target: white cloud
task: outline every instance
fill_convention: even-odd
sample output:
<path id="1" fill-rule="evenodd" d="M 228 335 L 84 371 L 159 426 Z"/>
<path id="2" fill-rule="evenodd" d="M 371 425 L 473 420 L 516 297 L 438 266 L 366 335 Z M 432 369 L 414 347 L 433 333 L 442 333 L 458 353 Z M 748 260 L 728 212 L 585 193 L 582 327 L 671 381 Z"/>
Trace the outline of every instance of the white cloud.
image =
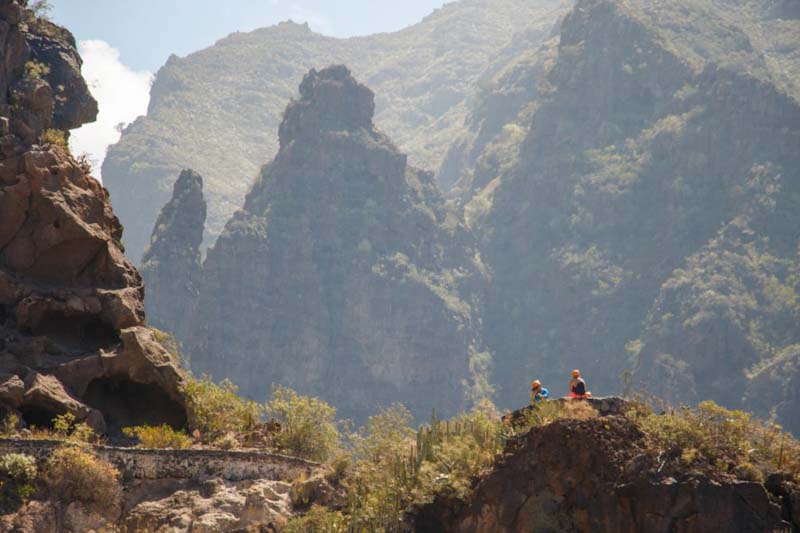
<path id="1" fill-rule="evenodd" d="M 329 19 L 319 13 L 304 7 L 295 3 L 290 6 L 290 19 L 298 23 L 307 22 L 311 29 L 316 32 L 326 35 L 334 35 L 333 26 Z"/>
<path id="2" fill-rule="evenodd" d="M 153 75 L 146 71 L 135 71 L 120 62 L 120 52 L 103 40 L 87 40 L 79 43 L 79 51 L 84 61 L 82 72 L 88 84 L 92 94 L 98 102 L 99 112 L 96 122 L 87 124 L 72 132 L 70 141 L 72 152 L 76 154 L 87 154 L 93 163 L 93 175 L 101 180 L 100 167 L 105 156 L 108 146 L 118 141 L 120 136 L 119 124 L 127 125 L 139 116 L 146 114 Z"/>

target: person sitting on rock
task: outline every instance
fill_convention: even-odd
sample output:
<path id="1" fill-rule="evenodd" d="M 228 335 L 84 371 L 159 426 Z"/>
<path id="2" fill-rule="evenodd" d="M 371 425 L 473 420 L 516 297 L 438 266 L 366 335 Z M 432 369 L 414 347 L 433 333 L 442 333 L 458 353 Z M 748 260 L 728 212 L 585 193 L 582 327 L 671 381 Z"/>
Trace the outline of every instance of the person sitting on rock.
<path id="1" fill-rule="evenodd" d="M 586 398 L 590 396 L 586 389 L 586 385 L 585 381 L 581 377 L 580 370 L 576 369 L 572 371 L 572 379 L 570 382 L 570 397 L 576 399 L 581 399 Z"/>
<path id="2" fill-rule="evenodd" d="M 539 402 L 549 398 L 549 391 L 547 388 L 543 388 L 539 380 L 534 380 L 531 384 L 532 387 L 530 399 L 530 404 L 532 405 Z"/>

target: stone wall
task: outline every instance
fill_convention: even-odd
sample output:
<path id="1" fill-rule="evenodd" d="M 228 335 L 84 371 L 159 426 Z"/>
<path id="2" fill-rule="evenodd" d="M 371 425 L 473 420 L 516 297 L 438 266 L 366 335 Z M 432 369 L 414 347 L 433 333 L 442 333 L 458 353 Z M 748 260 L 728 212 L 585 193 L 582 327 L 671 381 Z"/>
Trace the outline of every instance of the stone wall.
<path id="1" fill-rule="evenodd" d="M 92 446 L 93 451 L 100 457 L 115 465 L 120 471 L 124 480 L 139 479 L 187 479 L 220 478 L 231 481 L 236 481 L 260 479 L 264 480 L 293 480 L 302 476 L 309 477 L 321 468 L 319 464 L 292 457 L 257 451 L 187 450 L 170 450 Z M 0 439 L 0 455 L 8 453 L 22 453 L 31 455 L 43 461 L 54 449 L 65 443 L 59 441 L 37 440 Z"/>

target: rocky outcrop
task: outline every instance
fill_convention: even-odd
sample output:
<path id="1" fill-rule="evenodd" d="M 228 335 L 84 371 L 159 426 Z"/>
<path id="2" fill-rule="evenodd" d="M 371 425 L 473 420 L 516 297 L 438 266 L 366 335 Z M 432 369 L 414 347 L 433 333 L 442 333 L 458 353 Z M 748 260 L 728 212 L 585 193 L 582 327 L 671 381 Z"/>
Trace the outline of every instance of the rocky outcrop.
<path id="1" fill-rule="evenodd" d="M 178 332 L 196 372 L 234 380 L 245 394 L 255 398 L 266 398 L 273 382 L 290 386 L 304 393 L 321 396 L 339 408 L 342 415 L 363 419 L 378 405 L 401 401 L 423 417 L 434 406 L 449 414 L 463 406 L 465 382 L 472 380 L 469 361 L 481 345 L 474 325 L 475 301 L 462 289 L 475 277 L 474 252 L 457 218 L 447 213 L 430 174 L 409 167 L 405 157 L 373 126 L 374 94 L 355 80 L 344 66 L 309 72 L 300 86 L 300 96 L 287 107 L 279 133 L 281 148 L 274 162 L 264 167 L 245 204 L 233 218 L 205 261 L 199 305 L 187 331 Z"/>
<path id="2" fill-rule="evenodd" d="M 290 497 L 291 483 L 279 481 L 260 480 L 245 482 L 225 482 L 215 478 L 202 483 L 198 486 L 188 486 L 174 492 L 165 497 L 156 499 L 147 498 L 133 507 L 123 520 L 124 528 L 130 531 L 159 531 L 192 532 L 197 531 L 214 532 L 237 531 L 280 531 L 292 515 L 292 503 Z M 142 486 L 138 492 L 144 492 Z"/>
<path id="3" fill-rule="evenodd" d="M 792 526 L 791 512 L 785 513 L 779 502 L 792 500 L 788 493 L 782 498 L 763 484 L 729 478 L 715 478 L 693 472 L 661 470 L 663 463 L 648 455 L 642 435 L 635 425 L 620 415 L 587 420 L 562 419 L 532 431 L 510 444 L 502 460 L 478 482 L 471 497 L 465 502 L 442 499 L 418 511 L 411 529 L 415 531 L 481 531 L 514 532 L 541 531 L 598 532 L 640 531 L 657 532 L 684 531 L 688 533 L 715 531 L 788 531 Z M 791 490 L 790 485 L 780 485 L 781 490 Z"/>
<path id="4" fill-rule="evenodd" d="M 39 20 L 15 0 L 1 0 L 0 5 L 0 36 L 6 56 L 0 74 L 1 116 L 8 120 L 3 122 L 3 135 L 11 133 L 24 143 L 29 145 L 37 141 L 44 131 L 51 128 L 65 131 L 94 120 L 97 114 L 97 104 L 90 94 L 80 72 L 82 62 L 76 50 L 74 39 L 68 32 L 44 20 Z M 4 153 L 17 144 L 14 139 L 3 138 Z"/>
<path id="5" fill-rule="evenodd" d="M 202 268 L 200 248 L 207 209 L 203 193 L 203 178 L 191 170 L 184 170 L 175 183 L 172 199 L 164 206 L 156 222 L 149 247 L 145 252 L 140 270 L 147 288 L 146 311 L 150 325 L 169 332 L 180 331 L 183 327 L 182 320 L 192 315 L 198 294 Z"/>
<path id="6" fill-rule="evenodd" d="M 467 0 L 449 3 L 416 24 L 397 32 L 342 39 L 315 34 L 305 25 L 288 22 L 246 33 L 235 33 L 208 48 L 183 57 L 172 56 L 155 76 L 148 112 L 125 129 L 119 142 L 110 148 L 103 166 L 103 181 L 112 193 L 115 209 L 126 229 L 124 242 L 130 257 L 137 263 L 147 245 L 159 208 L 168 201 L 171 185 L 182 168 L 192 168 L 203 176 L 209 209 L 204 249 L 212 245 L 234 212 L 239 209 L 260 167 L 278 152 L 277 132 L 285 105 L 308 70 L 332 64 L 345 64 L 377 94 L 375 123 L 388 133 L 415 166 L 436 171 L 453 138 L 462 130 L 469 103 L 482 72 L 515 33 L 534 27 L 536 35 L 548 30 L 569 7 L 571 0 Z"/>
<path id="7" fill-rule="evenodd" d="M 54 416 L 68 412 L 102 432 L 124 423 L 147 420 L 179 423 L 184 419 L 180 389 L 182 378 L 176 363 L 144 326 L 143 285 L 138 272 L 124 256 L 120 240 L 123 231 L 109 204 L 107 191 L 61 146 L 38 141 L 47 128 L 60 131 L 94 119 L 97 108 L 80 75 L 80 60 L 70 33 L 45 21 L 38 21 L 15 1 L 0 1 L 0 50 L 6 61 L 0 69 L 0 126 L 7 130 L 0 140 L 0 374 L 2 410 L 18 413 L 26 424 L 49 425 Z"/>
<path id="8" fill-rule="evenodd" d="M 219 532 L 236 530 L 269 531 L 280 530 L 295 513 L 305 511 L 311 504 L 330 505 L 342 495 L 324 479 L 326 471 L 321 465 L 295 458 L 253 451 L 131 449 L 105 446 L 87 446 L 100 459 L 108 462 L 118 469 L 123 487 L 121 502 L 111 502 L 100 512 L 89 512 L 78 502 L 70 503 L 63 511 L 66 531 L 113 530 L 120 529 L 124 531 Z M 51 502 L 33 500 L 23 505 L 13 513 L 0 515 L 0 530 L 29 533 L 61 530 L 52 523 L 57 512 Z M 0 454 L 21 453 L 34 457 L 41 465 L 55 449 L 65 445 L 62 441 L 0 440 Z"/>

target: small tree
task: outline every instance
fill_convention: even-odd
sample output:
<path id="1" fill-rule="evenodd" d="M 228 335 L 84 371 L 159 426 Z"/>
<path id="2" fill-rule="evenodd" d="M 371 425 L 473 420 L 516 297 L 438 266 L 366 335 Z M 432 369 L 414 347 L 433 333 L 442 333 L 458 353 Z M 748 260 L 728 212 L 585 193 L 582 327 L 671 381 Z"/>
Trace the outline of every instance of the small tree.
<path id="1" fill-rule="evenodd" d="M 259 422 L 259 406 L 255 402 L 238 397 L 238 387 L 228 380 L 223 380 L 218 386 L 207 376 L 203 376 L 200 380 L 192 379 L 186 385 L 184 391 L 187 406 L 188 418 L 188 425 L 190 430 L 199 432 L 201 440 L 207 443 L 211 443 L 229 433 L 244 434 L 253 430 Z"/>
<path id="2" fill-rule="evenodd" d="M 281 431 L 274 440 L 279 449 L 291 454 L 313 460 L 324 461 L 333 456 L 340 446 L 340 438 L 335 417 L 337 410 L 325 402 L 317 398 L 301 396 L 290 388 L 274 386 L 271 399 L 265 406 L 265 413 L 281 423 Z"/>

